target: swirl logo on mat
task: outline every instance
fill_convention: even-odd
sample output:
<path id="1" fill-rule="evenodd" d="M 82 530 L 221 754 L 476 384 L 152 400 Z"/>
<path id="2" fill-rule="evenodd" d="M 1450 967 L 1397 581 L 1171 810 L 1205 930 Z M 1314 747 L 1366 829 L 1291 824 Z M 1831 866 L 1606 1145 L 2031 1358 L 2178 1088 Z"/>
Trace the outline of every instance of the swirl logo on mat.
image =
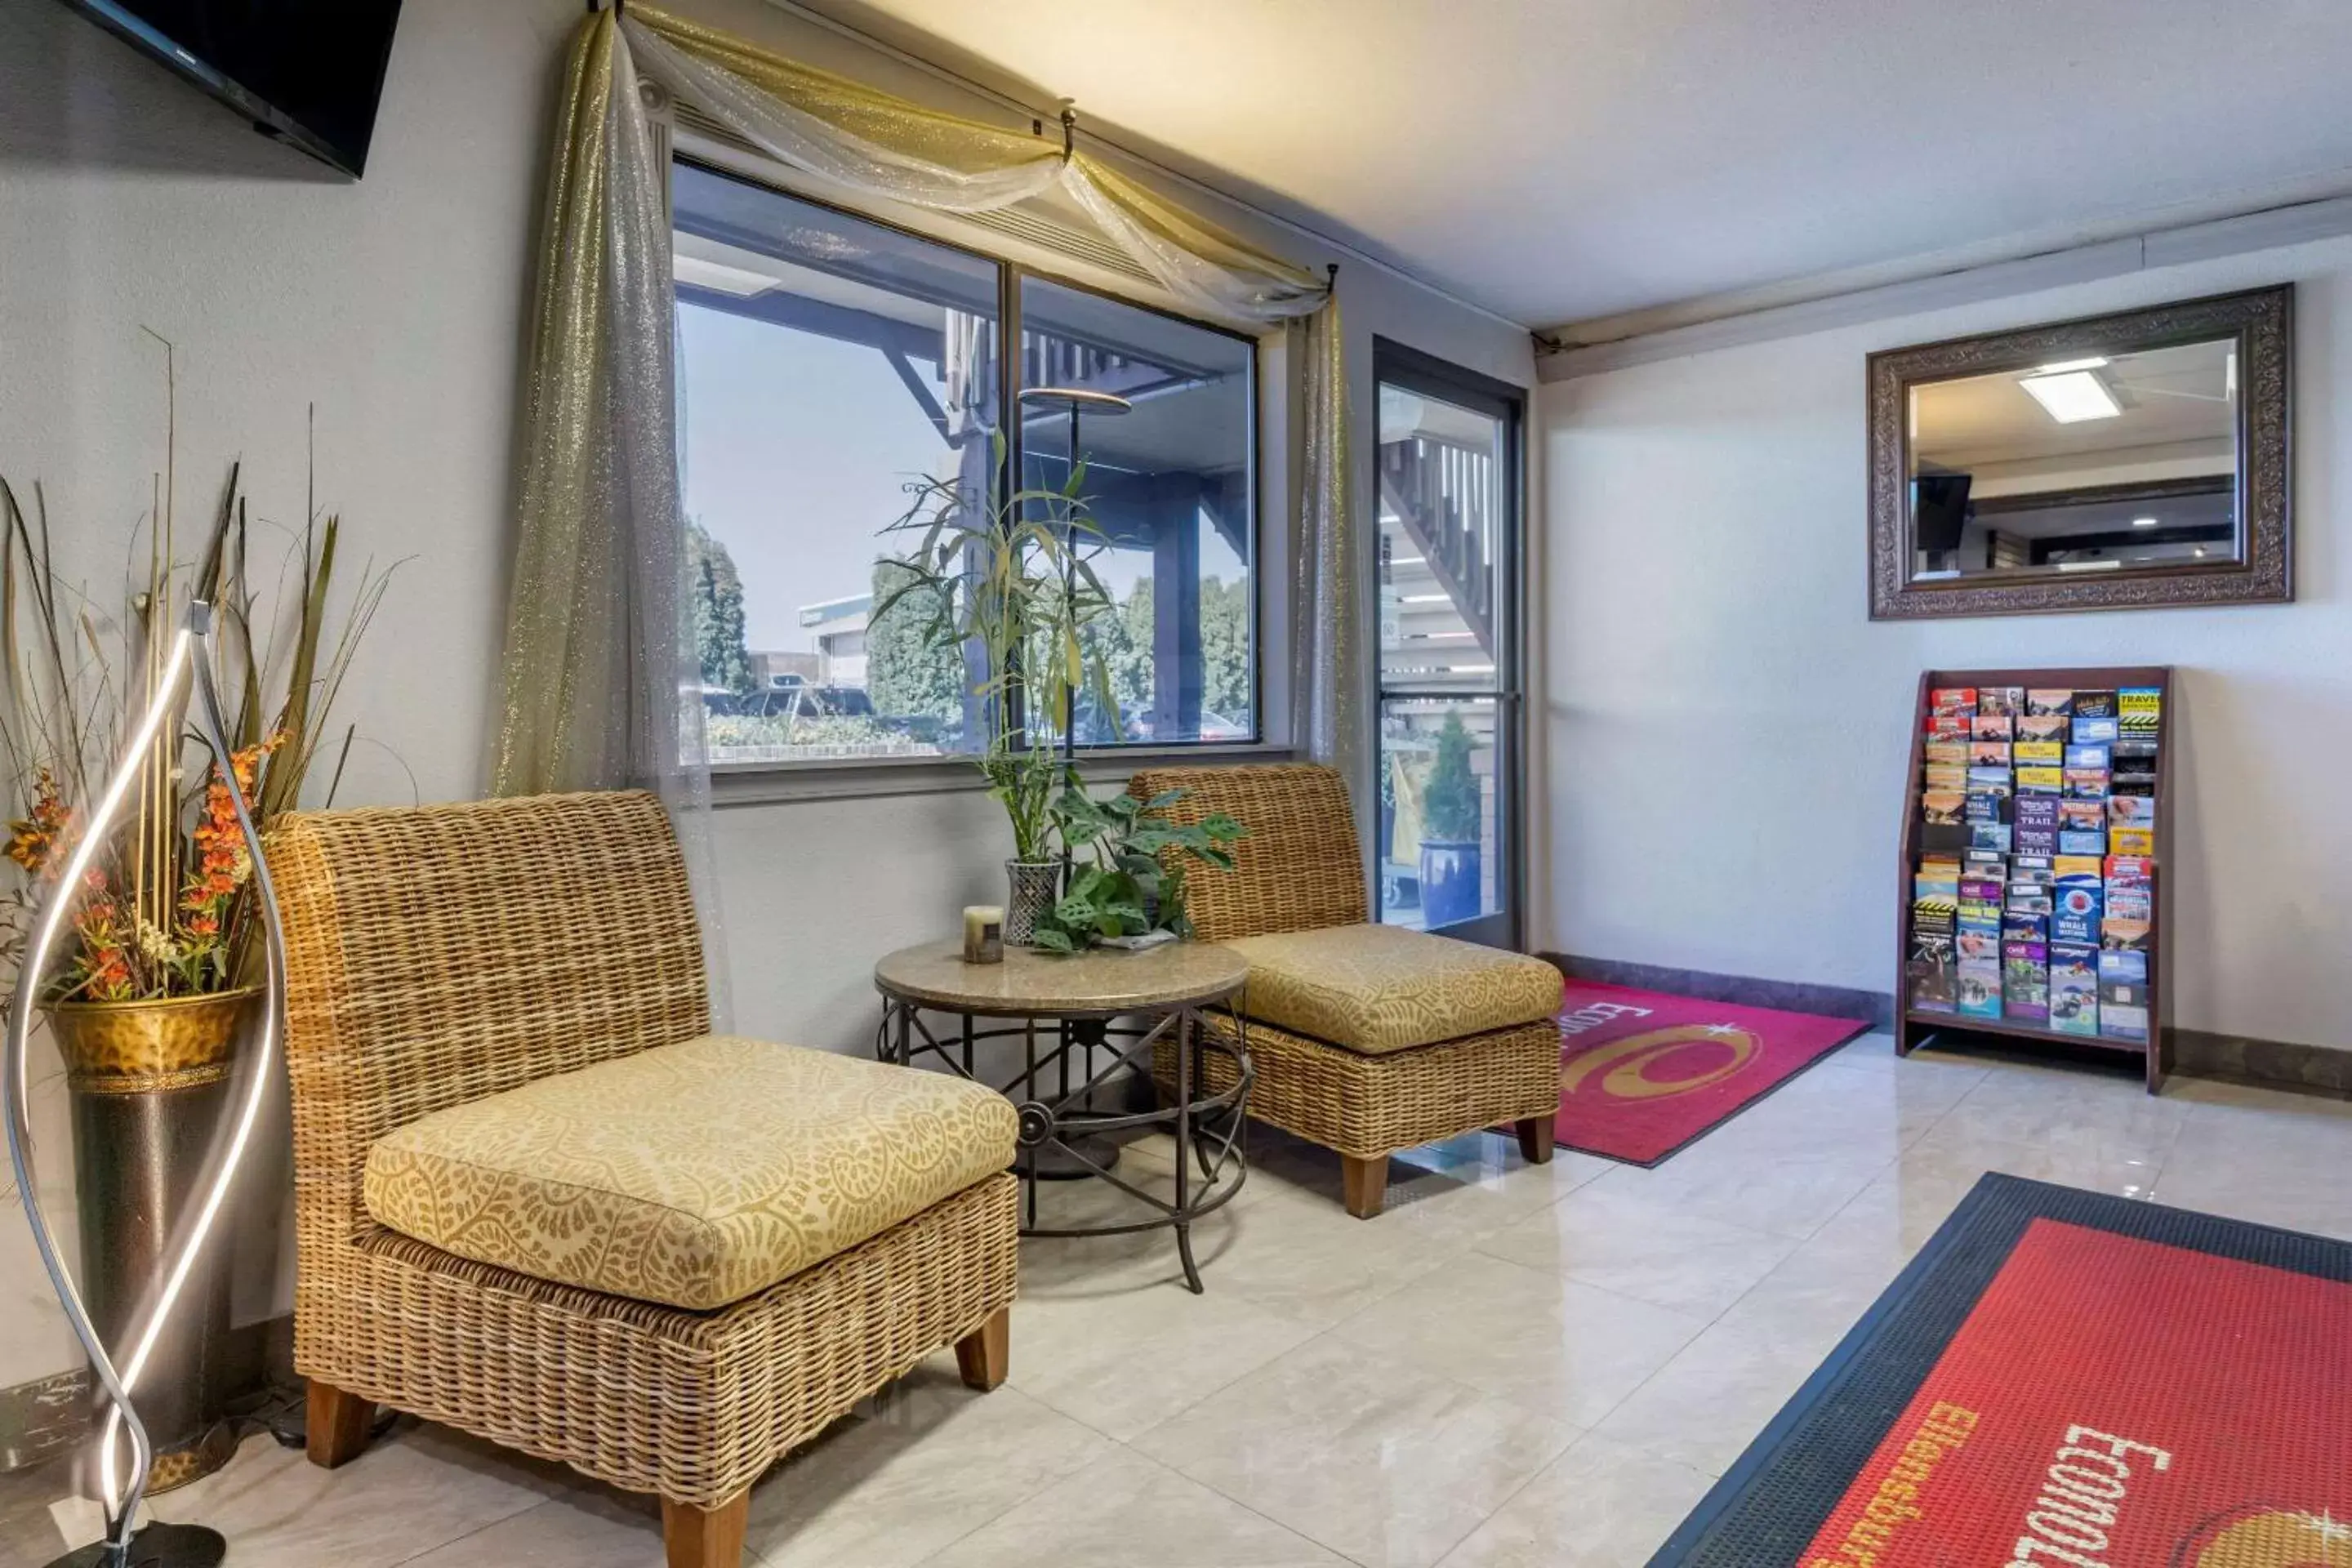
<path id="1" fill-rule="evenodd" d="M 2352 1568 L 2352 1525 L 2325 1515 L 2256 1507 L 2225 1515 L 2203 1526 L 2173 1560 L 2179 1568 Z"/>
<path id="2" fill-rule="evenodd" d="M 1739 1072 L 1755 1056 L 1760 1044 L 1753 1034 L 1734 1025 L 1680 1025 L 1646 1032 L 1602 1044 L 1566 1060 L 1561 1069 L 1562 1092 L 1574 1094 L 1597 1076 L 1597 1092 L 1607 1099 L 1648 1100 L 1684 1094 L 1716 1085 Z"/>

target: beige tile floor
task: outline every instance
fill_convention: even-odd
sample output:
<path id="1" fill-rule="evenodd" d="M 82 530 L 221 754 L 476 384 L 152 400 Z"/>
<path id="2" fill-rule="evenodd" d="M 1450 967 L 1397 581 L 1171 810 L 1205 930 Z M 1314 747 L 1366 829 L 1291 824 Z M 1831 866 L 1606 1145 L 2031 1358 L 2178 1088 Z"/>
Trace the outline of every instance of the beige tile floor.
<path id="1" fill-rule="evenodd" d="M 1387 1215 L 1366 1225 L 1339 1212 L 1337 1161 L 1295 1142 L 1261 1137 L 1249 1186 L 1198 1236 L 1209 1295 L 1183 1293 L 1168 1242 L 1154 1237 L 1025 1243 L 1010 1384 L 980 1397 L 939 1356 L 772 1473 L 755 1493 L 749 1561 L 772 1568 L 1287 1568 L 1354 1563 L 1370 1568 L 1598 1568 L 1643 1563 L 1985 1171 L 1997 1170 L 2352 1238 L 2352 1104 L 2183 1079 L 2152 1100 L 2132 1079 L 2087 1069 L 1927 1052 L 1900 1062 L 1880 1035 L 1857 1042 L 1654 1172 L 1564 1152 L 1549 1168 L 1526 1167 L 1503 1138 L 1468 1137 L 1399 1162 Z M 406 1425 L 354 1465 L 330 1476 L 257 1436 L 223 1474 L 161 1501 L 163 1516 L 211 1521 L 232 1534 L 234 1568 L 648 1568 L 661 1557 L 654 1508 L 442 1429 Z M 1110 1194 L 1091 1185 L 1049 1189 L 1056 1214 L 1098 1213 Z M 1165 1144 L 1132 1148 L 1128 1171 L 1165 1173 Z"/>

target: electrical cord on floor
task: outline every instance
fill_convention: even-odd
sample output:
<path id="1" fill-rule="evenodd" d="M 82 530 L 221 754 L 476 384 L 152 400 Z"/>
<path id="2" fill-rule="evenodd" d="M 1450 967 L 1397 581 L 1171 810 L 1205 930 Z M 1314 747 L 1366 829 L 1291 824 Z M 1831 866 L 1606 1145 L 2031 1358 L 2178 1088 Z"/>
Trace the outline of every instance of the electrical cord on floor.
<path id="1" fill-rule="evenodd" d="M 300 1450 L 307 1446 L 307 1393 L 302 1387 L 274 1384 L 267 1389 L 232 1406 L 231 1418 L 237 1423 L 239 1437 L 253 1430 L 267 1431 L 280 1447 Z M 371 1441 L 389 1432 L 398 1419 L 396 1411 L 380 1408 L 369 1432 Z"/>

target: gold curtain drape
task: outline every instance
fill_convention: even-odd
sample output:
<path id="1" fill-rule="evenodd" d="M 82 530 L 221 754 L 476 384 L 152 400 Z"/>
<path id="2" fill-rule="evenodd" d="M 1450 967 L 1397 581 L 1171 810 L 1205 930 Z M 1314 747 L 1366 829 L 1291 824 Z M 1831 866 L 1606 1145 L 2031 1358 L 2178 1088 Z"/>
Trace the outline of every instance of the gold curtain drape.
<path id="1" fill-rule="evenodd" d="M 1060 187 L 1126 253 L 1181 302 L 1228 320 L 1296 324 L 1290 355 L 1307 427 L 1294 548 L 1295 709 L 1306 749 L 1354 774 L 1353 532 L 1346 465 L 1347 389 L 1338 303 L 1326 278 L 1255 248 L 1081 149 L 931 110 L 641 4 L 589 16 L 577 37 L 557 125 L 523 425 L 520 527 L 492 768 L 497 794 L 638 784 L 659 787 L 692 847 L 709 789 L 698 689 L 679 581 L 683 534 L 676 462 L 670 259 L 664 167 L 638 83 L 641 76 L 787 164 L 876 197 L 948 211 L 988 211 Z"/>

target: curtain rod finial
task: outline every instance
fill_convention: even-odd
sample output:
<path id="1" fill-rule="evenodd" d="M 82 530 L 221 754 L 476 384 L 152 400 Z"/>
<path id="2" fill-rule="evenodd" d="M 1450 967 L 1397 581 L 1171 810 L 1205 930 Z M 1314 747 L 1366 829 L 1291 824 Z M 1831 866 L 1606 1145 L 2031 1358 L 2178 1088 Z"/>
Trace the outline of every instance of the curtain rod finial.
<path id="1" fill-rule="evenodd" d="M 1076 115 L 1073 100 L 1065 99 L 1061 100 L 1059 120 L 1062 127 L 1066 162 L 1074 155 Z"/>

